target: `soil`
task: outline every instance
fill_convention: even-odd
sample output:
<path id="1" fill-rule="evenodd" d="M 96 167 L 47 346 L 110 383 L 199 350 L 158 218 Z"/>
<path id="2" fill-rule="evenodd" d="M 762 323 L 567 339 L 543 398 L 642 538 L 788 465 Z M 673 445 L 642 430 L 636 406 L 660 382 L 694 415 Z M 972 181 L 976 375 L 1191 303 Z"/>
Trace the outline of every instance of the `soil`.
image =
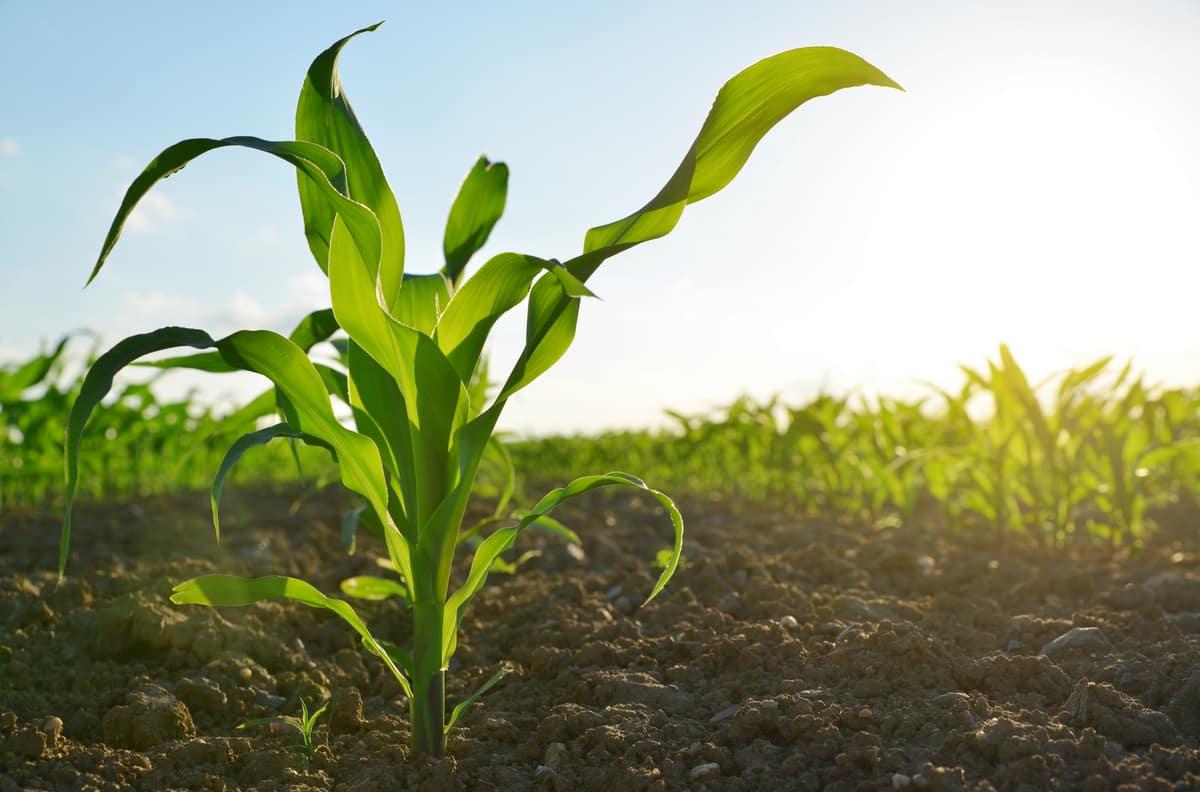
<path id="1" fill-rule="evenodd" d="M 1200 789 L 1200 560 L 1194 512 L 1166 515 L 1165 528 L 1138 552 L 1120 554 L 1085 544 L 1055 551 L 987 534 L 962 534 L 929 525 L 868 526 L 840 520 L 737 513 L 719 503 L 681 501 L 688 526 L 685 562 L 667 591 L 643 610 L 636 607 L 652 585 L 654 554 L 669 541 L 668 522 L 649 502 L 633 496 L 599 494 L 577 500 L 558 515 L 583 536 L 582 554 L 540 534 L 526 542 L 543 552 L 513 576 L 495 575 L 469 611 L 448 680 L 450 702 L 457 702 L 503 664 L 511 673 L 463 718 L 441 760 L 410 758 L 405 705 L 398 686 L 334 616 L 295 605 L 264 604 L 236 610 L 172 606 L 166 599 L 172 583 L 206 572 L 296 575 L 332 593 L 343 577 L 375 571 L 371 546 L 348 558 L 340 549 L 339 527 L 346 500 L 327 493 L 294 505 L 292 492 L 244 489 L 226 494 L 223 546 L 215 548 L 203 494 L 80 507 L 67 580 L 56 585 L 57 517 L 29 512 L 0 515 L 0 792 L 23 789 L 566 790 Z M 296 734 L 237 725 L 246 720 L 296 712 L 301 696 L 311 703 L 330 699 L 311 757 L 294 749 Z M 403 641 L 410 618 L 395 602 L 355 603 L 377 635 Z"/>

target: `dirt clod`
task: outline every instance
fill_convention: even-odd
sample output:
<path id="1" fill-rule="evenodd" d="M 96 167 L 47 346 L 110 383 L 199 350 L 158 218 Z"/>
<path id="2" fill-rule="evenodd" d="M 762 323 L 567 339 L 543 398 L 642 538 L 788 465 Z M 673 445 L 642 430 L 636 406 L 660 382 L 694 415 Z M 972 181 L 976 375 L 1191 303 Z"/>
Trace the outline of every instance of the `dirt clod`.
<path id="1" fill-rule="evenodd" d="M 186 706 L 165 689 L 156 685 L 147 685 L 129 694 L 125 704 L 113 707 L 104 715 L 101 724 L 105 742 L 111 745 L 139 750 L 151 748 L 164 742 L 194 735 L 195 729 L 191 716 Z"/>

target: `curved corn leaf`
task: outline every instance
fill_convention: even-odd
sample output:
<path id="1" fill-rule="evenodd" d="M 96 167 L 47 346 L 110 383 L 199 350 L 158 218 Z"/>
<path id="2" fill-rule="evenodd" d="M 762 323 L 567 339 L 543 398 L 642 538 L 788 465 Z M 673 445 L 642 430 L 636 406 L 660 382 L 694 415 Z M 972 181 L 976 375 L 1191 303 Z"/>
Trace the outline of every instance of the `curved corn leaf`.
<path id="1" fill-rule="evenodd" d="M 453 284 L 457 284 L 468 261 L 486 242 L 492 230 L 502 215 L 505 208 L 509 170 L 503 162 L 492 163 L 486 156 L 481 156 L 466 176 L 451 207 L 445 230 L 443 248 L 445 264 L 441 272 Z"/>
<path id="2" fill-rule="evenodd" d="M 410 676 L 414 674 L 414 661 L 411 653 L 394 643 L 384 640 L 379 640 L 379 645 L 385 649 L 394 663 L 403 670 Z"/>
<path id="3" fill-rule="evenodd" d="M 647 604 L 659 593 L 674 574 L 681 556 L 684 527 L 683 519 L 673 501 L 665 494 L 649 487 L 638 478 L 623 472 L 615 471 L 606 474 L 581 477 L 548 493 L 514 526 L 497 530 L 482 542 L 474 554 L 466 580 L 447 600 L 445 612 L 443 660 L 447 661 L 453 654 L 457 639 L 457 631 L 467 604 L 484 585 L 493 563 L 500 555 L 511 547 L 520 533 L 537 519 L 547 514 L 565 500 L 598 488 L 610 486 L 626 486 L 641 490 L 655 498 L 668 513 L 674 530 L 674 539 L 669 560 L 643 604 Z"/>
<path id="4" fill-rule="evenodd" d="M 328 394 L 336 397 L 346 404 L 350 405 L 349 382 L 347 374 L 320 363 L 313 363 L 314 367 L 319 375 Z"/>
<path id="5" fill-rule="evenodd" d="M 243 606 L 266 600 L 283 600 L 301 603 L 307 606 L 331 611 L 349 625 L 361 638 L 365 647 L 383 661 L 408 696 L 413 695 L 407 678 L 388 653 L 370 632 L 366 624 L 347 602 L 325 595 L 305 581 L 285 576 L 269 576 L 250 578 L 227 575 L 205 575 L 180 583 L 173 588 L 170 600 L 176 604 L 200 604 L 218 606 Z"/>
<path id="6" fill-rule="evenodd" d="M 855 54 L 833 47 L 808 47 L 786 51 L 761 60 L 734 76 L 721 88 L 693 144 L 661 191 L 642 208 L 623 219 L 590 229 L 585 236 L 584 255 L 567 264 L 574 273 L 585 280 L 605 258 L 642 242 L 663 236 L 674 228 L 686 205 L 708 198 L 729 184 L 745 164 L 753 150 L 771 128 L 805 102 L 850 87 L 870 85 L 900 89 L 887 75 Z"/>
<path id="7" fill-rule="evenodd" d="M 78 453 L 83 431 L 91 414 L 111 388 L 115 374 L 141 356 L 175 347 L 188 346 L 199 349 L 216 348 L 231 365 L 267 376 L 280 392 L 288 423 L 298 430 L 322 439 L 335 449 L 342 480 L 349 489 L 364 496 L 383 520 L 387 519 L 388 489 L 378 449 L 370 439 L 343 427 L 335 418 L 321 377 L 303 351 L 289 340 L 269 331 L 240 331 L 217 341 L 204 331 L 189 328 L 170 327 L 127 338 L 99 357 L 85 377 L 69 416 L 65 454 L 66 473 L 65 514 L 60 548 L 59 575 L 64 573 L 69 542 L 73 501 L 78 481 Z"/>
<path id="8" fill-rule="evenodd" d="M 499 669 L 473 693 L 453 708 L 451 714 L 444 727 L 445 731 L 449 732 L 461 718 L 470 706 L 499 682 L 506 674 L 506 669 Z"/>
<path id="9" fill-rule="evenodd" d="M 340 583 L 340 590 L 348 596 L 360 599 L 376 601 L 397 597 L 408 602 L 408 589 L 398 581 L 392 579 L 366 575 L 347 578 Z"/>
<path id="10" fill-rule="evenodd" d="M 404 266 L 404 232 L 398 206 L 375 153 L 353 111 L 338 77 L 337 61 L 342 48 L 355 36 L 378 29 L 378 23 L 344 37 L 320 54 L 310 65 L 297 102 L 295 126 L 296 139 L 318 144 L 336 154 L 345 163 L 348 191 L 346 195 L 369 209 L 377 219 L 381 237 L 379 255 L 372 259 L 368 257 L 372 267 L 379 266 L 378 276 L 385 306 L 395 313 L 395 303 L 401 291 Z M 305 179 L 297 180 L 307 239 L 314 256 L 322 269 L 326 269 L 334 217 L 343 210 L 320 187 Z"/>
<path id="11" fill-rule="evenodd" d="M 206 332 L 189 328 L 169 327 L 149 333 L 132 336 L 123 340 L 98 358 L 85 377 L 68 418 L 65 452 L 65 475 L 66 479 L 64 519 L 60 541 L 58 572 L 60 579 L 65 571 L 71 531 L 72 509 L 78 482 L 78 453 L 83 431 L 92 412 L 112 388 L 114 375 L 139 357 L 173 347 L 186 346 L 197 348 L 211 348 L 215 342 Z"/>
<path id="12" fill-rule="evenodd" d="M 321 309 L 310 313 L 303 318 L 289 336 L 290 340 L 306 352 L 310 351 L 313 346 L 329 339 L 339 328 L 331 309 Z M 152 361 L 139 361 L 134 365 L 167 369 L 184 368 L 215 373 L 225 373 L 236 371 L 216 352 L 209 352 L 174 357 Z"/>
<path id="13" fill-rule="evenodd" d="M 325 448 L 336 458 L 336 453 L 330 444 L 319 438 L 299 431 L 285 423 L 280 423 L 241 436 L 229 448 L 220 464 L 211 486 L 210 495 L 210 504 L 215 537 L 217 544 L 221 542 L 219 515 L 219 504 L 223 489 L 224 481 L 228 474 L 246 452 L 251 448 L 268 443 L 272 440 L 281 437 L 300 440 L 309 445 Z"/>
<path id="14" fill-rule="evenodd" d="M 760 61 L 737 74 L 722 87 L 695 141 L 670 179 L 653 199 L 638 211 L 618 221 L 590 229 L 585 236 L 583 253 L 564 264 L 570 272 L 585 282 L 604 260 L 637 244 L 666 235 L 676 226 L 685 206 L 718 192 L 736 176 L 757 144 L 773 126 L 806 101 L 844 88 L 866 85 L 901 88 L 878 69 L 852 53 L 829 47 L 810 47 L 784 52 Z M 504 399 L 538 377 L 563 355 L 573 339 L 578 316 L 579 301 L 567 301 L 547 276 L 541 277 L 532 290 L 527 321 L 527 343 L 499 398 Z"/>
<path id="15" fill-rule="evenodd" d="M 441 273 L 419 274 L 405 273 L 402 288 L 392 303 L 392 314 L 398 321 L 415 329 L 426 335 L 432 335 L 440 315 L 446 308 L 450 301 L 451 290 L 447 279 Z"/>
<path id="16" fill-rule="evenodd" d="M 373 219 L 370 210 L 345 198 L 346 182 L 345 168 L 336 154 L 317 144 L 301 141 L 269 141 L 254 137 L 239 136 L 221 139 L 197 138 L 184 140 L 169 147 L 159 154 L 130 185 L 111 225 L 96 263 L 88 279 L 89 284 L 95 279 L 115 245 L 128 218 L 142 197 L 159 181 L 179 171 L 195 158 L 215 149 L 234 146 L 256 150 L 276 156 L 298 168 L 320 192 L 341 211 L 353 216 L 347 222 L 365 222 L 364 213 Z M 364 256 L 372 256 L 378 261 L 379 250 L 364 251 Z M 323 271 L 325 262 L 319 261 Z"/>
<path id="17" fill-rule="evenodd" d="M 580 545 L 581 540 L 577 533 L 572 530 L 556 519 L 544 513 L 533 520 L 531 527 L 541 530 L 549 534 L 557 537 L 571 544 Z"/>
<path id="18" fill-rule="evenodd" d="M 502 253 L 492 258 L 456 291 L 437 325 L 436 340 L 464 383 L 469 383 L 481 356 L 484 343 L 496 321 L 506 312 L 520 303 L 529 293 L 534 278 L 542 271 L 547 271 L 568 297 L 594 296 L 590 290 L 557 262 L 514 253 Z"/>

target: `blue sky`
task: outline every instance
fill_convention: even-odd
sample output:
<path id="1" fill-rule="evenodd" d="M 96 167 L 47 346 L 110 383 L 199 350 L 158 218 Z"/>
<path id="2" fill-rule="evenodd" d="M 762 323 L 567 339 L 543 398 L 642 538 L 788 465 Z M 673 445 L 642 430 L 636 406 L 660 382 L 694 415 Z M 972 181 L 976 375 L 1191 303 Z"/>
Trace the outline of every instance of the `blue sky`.
<path id="1" fill-rule="evenodd" d="M 511 166 L 509 208 L 483 255 L 512 250 L 565 258 L 578 251 L 586 228 L 623 216 L 654 194 L 687 148 L 720 84 L 746 65 L 784 48 L 825 43 L 856 51 L 906 86 L 907 93 L 861 88 L 808 104 L 770 134 L 730 189 L 688 210 L 675 234 L 610 261 L 591 283 L 605 302 L 588 304 L 568 358 L 509 406 L 508 428 L 539 432 L 655 423 L 663 407 L 698 409 L 747 393 L 803 396 L 821 385 L 911 394 L 918 380 L 956 382 L 955 363 L 979 363 L 1005 340 L 1036 375 L 1109 353 L 1128 355 L 1161 382 L 1200 382 L 1200 341 L 1194 300 L 1200 289 L 1200 103 L 1200 3 L 1115 3 L 657 2 L 477 4 L 325 3 L 77 3 L 70 9 L 0 0 L 0 90 L 0 359 L 25 353 L 71 328 L 94 327 L 109 341 L 163 324 L 184 323 L 223 333 L 241 326 L 287 327 L 298 314 L 325 301 L 322 280 L 304 245 L 292 174 L 278 162 L 244 152 L 218 152 L 157 188 L 95 285 L 81 288 L 124 187 L 159 150 L 182 137 L 243 134 L 289 138 L 296 93 L 309 60 L 340 35 L 383 18 L 387 25 L 350 45 L 341 62 L 345 87 L 384 164 L 404 214 L 410 270 L 436 269 L 445 214 L 466 168 L 482 152 Z M 515 354 L 521 327 L 503 325 L 494 350 L 498 365 Z M 253 392 L 252 380 L 209 379 L 207 396 Z M 180 374 L 167 387 L 185 388 L 201 382 Z"/>

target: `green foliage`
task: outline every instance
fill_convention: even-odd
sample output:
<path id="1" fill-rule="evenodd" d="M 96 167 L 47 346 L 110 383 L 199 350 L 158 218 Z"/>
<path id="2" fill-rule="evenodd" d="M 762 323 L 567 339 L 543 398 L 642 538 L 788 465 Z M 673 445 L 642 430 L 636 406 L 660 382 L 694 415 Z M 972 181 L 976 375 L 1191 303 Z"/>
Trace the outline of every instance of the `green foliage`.
<path id="1" fill-rule="evenodd" d="M 230 439 L 254 427 L 256 419 L 272 410 L 273 400 L 257 400 L 224 416 L 196 402 L 191 394 L 172 401 L 157 396 L 151 382 L 124 385 L 109 393 L 107 409 L 97 415 L 83 444 L 80 494 L 92 497 L 121 497 L 205 486 Z M 63 470 L 62 445 L 68 412 L 83 384 L 69 358 L 84 339 L 66 335 L 53 346 L 20 363 L 0 364 L 0 504 L 9 506 L 19 504 L 41 507 L 61 503 Z M 273 480 L 288 474 L 284 452 L 260 457 L 245 473 L 258 480 Z M 94 349 L 84 356 L 87 366 L 96 359 Z"/>
<path id="2" fill-rule="evenodd" d="M 300 703 L 300 714 L 296 716 L 276 716 L 252 720 L 239 724 L 237 728 L 242 729 L 260 726 L 277 724 L 286 726 L 295 730 L 300 736 L 302 741 L 300 746 L 306 754 L 311 756 L 314 752 L 316 747 L 313 736 L 314 731 L 318 720 L 328 707 L 328 701 L 310 713 L 306 703 L 302 697 Z"/>
<path id="3" fill-rule="evenodd" d="M 955 524 L 1026 534 L 1043 543 L 1061 543 L 1074 536 L 1098 537 L 1118 544 L 1138 541 L 1148 532 L 1147 510 L 1193 496 L 1200 490 L 1200 390 L 1151 388 L 1127 366 L 1115 371 L 1109 357 L 1032 386 L 1008 349 L 1001 347 L 998 360 L 987 365 L 986 374 L 964 367 L 965 382 L 955 393 L 933 388 L 936 398 L 906 402 L 888 398 L 851 400 L 823 394 L 800 406 L 745 398 L 705 415 L 668 414 L 673 425 L 657 432 L 610 432 L 590 437 L 553 437 L 515 443 L 510 450 L 518 468 L 553 478 L 574 466 L 605 465 L 619 458 L 645 471 L 670 488 L 699 495 L 718 495 L 812 513 L 855 515 L 875 522 L 893 513 L 903 519 L 934 513 Z"/>
<path id="4" fill-rule="evenodd" d="M 662 190 L 641 209 L 615 222 L 589 229 L 580 255 L 566 261 L 502 252 L 463 280 L 467 260 L 483 245 L 504 208 L 508 168 L 481 158 L 469 173 L 452 208 L 446 230 L 443 267 L 435 274 L 411 274 L 405 267 L 403 226 L 393 193 L 339 81 L 336 64 L 341 49 L 356 33 L 337 42 L 312 62 L 297 105 L 295 141 L 270 141 L 252 137 L 187 139 L 164 150 L 129 187 L 90 277 L 97 277 L 137 202 L 158 182 L 207 152 L 241 146 L 289 163 L 296 171 L 306 237 L 317 264 L 330 280 L 331 315 L 322 330 L 341 329 L 342 368 L 315 365 L 303 341 L 263 330 L 244 330 L 218 339 L 199 329 L 168 327 L 125 339 L 95 360 L 74 401 L 67 430 L 67 508 L 59 570 L 65 567 L 84 427 L 122 368 L 149 354 L 183 346 L 200 352 L 162 364 L 210 371 L 241 370 L 259 373 L 272 382 L 279 423 L 238 440 L 218 471 L 212 498 L 216 510 L 223 477 L 245 450 L 282 436 L 325 449 L 336 463 L 342 484 L 366 502 L 344 525 L 346 544 L 353 548 L 359 524 L 382 539 L 398 582 L 389 588 L 378 579 L 352 581 L 343 589 L 375 599 L 385 595 L 412 608 L 412 649 L 378 641 L 348 604 L 293 578 L 210 575 L 179 584 L 171 597 L 178 604 L 243 605 L 267 599 L 290 600 L 335 613 L 358 633 L 367 649 L 381 658 L 409 696 L 413 746 L 418 753 L 442 754 L 446 731 L 498 676 L 445 716 L 444 678 L 465 610 L 493 571 L 512 571 L 520 564 L 502 559 L 524 529 L 532 525 L 567 535 L 548 515 L 561 501 L 595 489 L 620 485 L 647 493 L 661 504 L 673 525 L 673 544 L 646 602 L 662 591 L 678 565 L 683 539 L 683 519 L 668 497 L 625 472 L 585 476 L 551 491 L 526 512 L 504 515 L 506 497 L 486 524 L 463 531 L 464 514 L 486 456 L 497 454 L 493 431 L 507 400 L 555 364 L 572 343 L 582 300 L 592 296 L 585 283 L 604 259 L 672 231 L 687 205 L 719 192 L 739 171 L 758 142 L 774 125 L 807 100 L 858 85 L 899 86 L 861 58 L 836 48 L 800 48 L 765 59 L 735 76 L 722 88 L 694 143 Z M 481 373 L 485 341 L 500 316 L 526 302 L 525 347 L 493 395 Z M 464 544 L 473 550 L 465 579 L 451 585 L 456 551 Z M 339 421 L 334 403 L 351 414 L 353 429 Z"/>

